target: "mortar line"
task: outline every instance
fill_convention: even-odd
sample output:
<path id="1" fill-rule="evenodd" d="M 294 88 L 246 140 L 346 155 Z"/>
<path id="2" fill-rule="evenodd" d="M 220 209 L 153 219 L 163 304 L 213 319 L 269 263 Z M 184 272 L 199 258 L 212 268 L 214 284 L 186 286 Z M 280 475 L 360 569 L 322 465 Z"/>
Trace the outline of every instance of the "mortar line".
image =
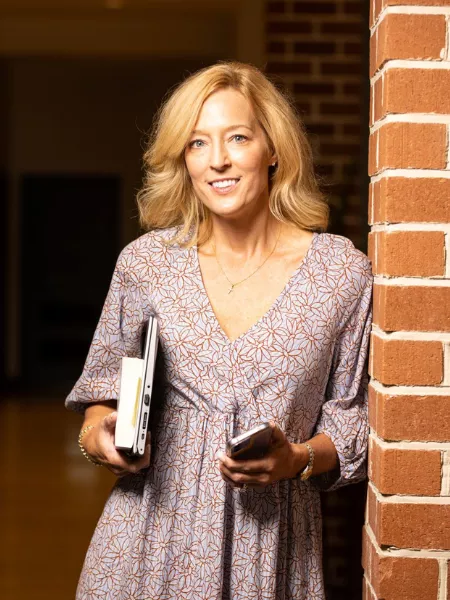
<path id="1" fill-rule="evenodd" d="M 399 549 L 391 547 L 381 548 L 369 523 L 366 523 L 365 525 L 368 536 L 372 542 L 378 555 L 385 557 L 392 557 L 420 559 L 428 558 L 429 559 L 445 560 L 450 559 L 450 551 L 414 549 Z"/>
<path id="2" fill-rule="evenodd" d="M 407 59 L 409 60 L 401 59 L 393 59 L 385 62 L 380 70 L 375 75 L 371 77 L 370 82 L 374 83 L 387 71 L 391 69 L 424 69 L 447 70 L 450 66 L 449 60 L 417 60 Z"/>
<path id="3" fill-rule="evenodd" d="M 372 429 L 369 437 L 375 441 L 381 448 L 386 449 L 413 450 L 433 451 L 450 452 L 450 442 L 422 441 L 421 442 L 404 440 L 400 441 L 388 441 L 381 437 L 375 432 Z"/>
<path id="4" fill-rule="evenodd" d="M 448 600 L 447 591 L 447 560 L 442 560 L 442 559 L 438 561 L 439 565 L 438 591 L 438 600 Z"/>
<path id="5" fill-rule="evenodd" d="M 390 504 L 431 505 L 450 506 L 450 497 L 438 496 L 418 496 L 394 494 L 388 495 L 381 494 L 371 481 L 369 481 L 369 486 L 372 490 L 378 501 L 379 502 L 385 505 Z"/>
<path id="6" fill-rule="evenodd" d="M 411 231 L 443 232 L 450 235 L 450 224 L 442 223 L 415 222 L 413 223 L 380 223 L 372 225 L 372 232 Z"/>
<path id="7" fill-rule="evenodd" d="M 445 271 L 446 277 L 450 278 L 450 232 L 446 232 L 445 239 L 445 261 L 446 269 Z"/>
<path id="8" fill-rule="evenodd" d="M 450 496 L 450 452 L 445 450 L 442 454 L 442 466 L 441 473 L 442 471 L 441 490 L 441 496 Z"/>
<path id="9" fill-rule="evenodd" d="M 446 179 L 450 179 L 450 170 L 426 169 L 385 169 L 371 178 L 371 182 L 375 183 L 383 179 L 390 177 L 417 178 L 424 178 L 429 179 L 433 178 Z"/>
<path id="10" fill-rule="evenodd" d="M 450 287 L 450 279 L 444 278 L 443 277 L 429 278 L 424 279 L 419 277 L 391 277 L 376 275 L 374 277 L 374 283 L 378 285 L 400 286 L 425 287 Z M 440 333 L 436 334 L 440 336 Z"/>
<path id="11" fill-rule="evenodd" d="M 450 397 L 450 386 L 413 386 L 401 385 L 389 386 L 383 384 L 377 380 L 372 378 L 369 385 L 376 391 L 385 395 L 400 396 L 406 395 L 419 396 L 439 396 Z"/>
<path id="12" fill-rule="evenodd" d="M 441 114 L 419 113 L 404 113 L 400 114 L 394 113 L 390 113 L 377 120 L 370 128 L 370 133 L 373 134 L 385 125 L 392 123 L 402 123 L 425 124 L 441 124 L 450 125 L 450 115 Z"/>

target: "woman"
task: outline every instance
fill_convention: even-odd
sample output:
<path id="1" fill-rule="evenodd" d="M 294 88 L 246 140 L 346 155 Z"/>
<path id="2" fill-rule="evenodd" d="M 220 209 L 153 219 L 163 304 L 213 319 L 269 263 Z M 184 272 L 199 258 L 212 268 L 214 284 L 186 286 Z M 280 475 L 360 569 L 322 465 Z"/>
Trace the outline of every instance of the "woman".
<path id="1" fill-rule="evenodd" d="M 324 599 L 321 565 L 321 523 L 319 487 L 331 489 L 363 478 L 367 439 L 367 377 L 365 366 L 371 320 L 371 273 L 369 260 L 344 238 L 324 233 L 328 211 L 314 180 L 309 145 L 290 105 L 258 69 L 238 63 L 221 63 L 194 74 L 175 91 L 162 108 L 146 156 L 146 183 L 138 198 L 143 223 L 150 231 L 122 251 L 82 375 L 67 400 L 67 407 L 86 412 L 79 443 L 87 457 L 121 476 L 109 497 L 88 552 L 78 588 L 77 599 L 226 600 Z M 152 423 L 152 453 L 134 462 L 116 451 L 113 443 L 120 357 L 139 355 L 142 328 L 150 313 L 159 319 L 166 381 L 159 411 Z M 227 439 L 266 420 L 272 423 L 271 450 L 263 459 L 234 461 L 223 454 Z"/>

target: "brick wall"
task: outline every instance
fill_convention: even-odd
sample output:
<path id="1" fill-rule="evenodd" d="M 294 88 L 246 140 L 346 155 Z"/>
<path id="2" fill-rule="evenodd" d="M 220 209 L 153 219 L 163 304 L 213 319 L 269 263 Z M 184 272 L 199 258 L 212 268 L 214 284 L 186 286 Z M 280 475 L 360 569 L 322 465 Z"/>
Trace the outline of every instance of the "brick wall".
<path id="1" fill-rule="evenodd" d="M 450 600 L 449 566 L 450 562 L 450 173 L 449 150 L 450 104 L 450 0 L 373 0 L 371 9 L 370 73 L 371 77 L 370 142 L 369 168 L 371 176 L 369 217 L 372 228 L 368 245 L 375 276 L 374 303 L 374 327 L 371 350 L 370 422 L 371 428 L 369 471 L 370 479 L 364 537 L 365 598 L 372 600 Z"/>
<path id="2" fill-rule="evenodd" d="M 367 182 L 368 80 L 367 76 L 368 54 L 368 26 L 369 10 L 366 0 L 284 0 L 266 1 L 267 70 L 295 99 L 312 141 L 316 167 L 323 180 L 323 188 L 331 203 L 332 219 L 330 231 L 350 237 L 358 247 L 365 250 L 367 241 Z M 324 532 L 324 574 L 328 600 L 360 600 L 362 593 L 361 544 L 366 488 L 365 484 L 357 484 L 322 497 Z"/>
<path id="3" fill-rule="evenodd" d="M 365 248 L 367 233 L 366 183 L 367 170 L 366 155 L 367 109 L 365 105 L 366 66 L 365 37 L 367 28 L 366 1 L 360 0 L 297 0 L 275 0 L 266 2 L 267 12 L 267 71 L 278 78 L 294 97 L 307 128 L 313 145 L 317 169 L 324 181 L 324 190 L 331 201 L 332 211 L 331 231 L 349 236 L 358 247 Z"/>

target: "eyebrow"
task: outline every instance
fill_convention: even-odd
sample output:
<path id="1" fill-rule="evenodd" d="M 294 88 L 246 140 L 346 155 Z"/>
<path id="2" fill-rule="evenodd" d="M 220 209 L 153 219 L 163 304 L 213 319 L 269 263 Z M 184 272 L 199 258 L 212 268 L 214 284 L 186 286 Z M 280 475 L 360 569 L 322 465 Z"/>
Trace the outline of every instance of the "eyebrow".
<path id="1" fill-rule="evenodd" d="M 241 128 L 243 127 L 252 131 L 252 128 L 247 125 L 243 124 L 237 124 L 227 127 L 225 130 L 225 132 L 227 132 L 234 129 Z M 207 133 L 200 130 L 194 130 L 192 133 L 192 135 L 196 135 L 200 134 L 204 135 L 208 135 Z"/>

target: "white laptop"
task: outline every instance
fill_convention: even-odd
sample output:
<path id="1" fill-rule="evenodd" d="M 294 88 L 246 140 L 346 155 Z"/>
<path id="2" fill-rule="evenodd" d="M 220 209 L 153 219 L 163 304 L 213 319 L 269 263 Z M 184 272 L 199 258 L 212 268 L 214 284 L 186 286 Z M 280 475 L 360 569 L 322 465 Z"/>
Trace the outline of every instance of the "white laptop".
<path id="1" fill-rule="evenodd" d="M 149 318 L 144 347 L 143 358 L 122 357 L 121 367 L 120 388 L 118 406 L 118 414 L 115 435 L 115 445 L 117 449 L 123 450 L 131 455 L 140 456 L 144 454 L 149 423 L 150 407 L 158 345 L 159 337 L 159 328 L 156 318 L 152 316 Z"/>

